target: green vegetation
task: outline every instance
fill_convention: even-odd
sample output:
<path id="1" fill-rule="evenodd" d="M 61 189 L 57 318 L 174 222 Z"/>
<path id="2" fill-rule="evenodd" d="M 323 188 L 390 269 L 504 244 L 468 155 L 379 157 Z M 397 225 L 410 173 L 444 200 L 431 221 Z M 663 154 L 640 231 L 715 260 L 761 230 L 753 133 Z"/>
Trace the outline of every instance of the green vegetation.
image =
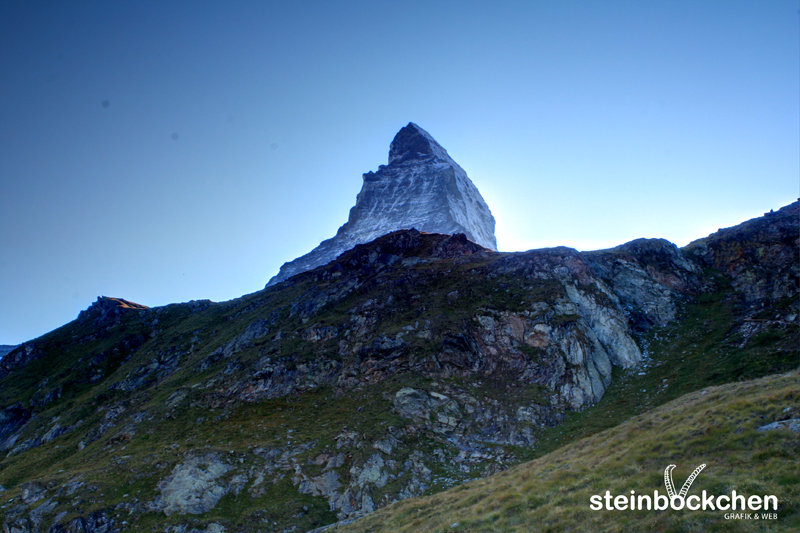
<path id="1" fill-rule="evenodd" d="M 704 278 L 718 289 L 686 303 L 674 323 L 639 333 L 638 341 L 648 354 L 644 364 L 625 371 L 614 367 L 612 383 L 598 404 L 579 412 L 569 412 L 561 425 L 546 428 L 531 422 L 517 426 L 537 438 L 536 447 L 480 442 L 493 459 L 457 464 L 455 438 L 423 428 L 424 423 L 399 416 L 392 407 L 396 392 L 406 387 L 459 398 L 462 417 L 471 397 L 491 416 L 515 418 L 517 406 L 549 408 L 554 391 L 544 385 L 522 383 L 515 371 L 498 364 L 491 374 L 458 370 L 435 377 L 421 370 L 421 362 L 435 365 L 446 347 L 469 355 L 482 330 L 481 321 L 498 325 L 510 312 L 531 318 L 546 314 L 549 327 L 580 330 L 579 314 L 552 314 L 567 294 L 561 282 L 528 272 L 509 274 L 504 262 L 526 254 L 490 254 L 444 261 L 425 261 L 402 268 L 375 267 L 360 277 L 345 277 L 356 253 L 339 258 L 339 275 L 306 273 L 282 285 L 219 304 L 197 302 L 123 313 L 103 321 L 77 320 L 33 342 L 37 357 L 18 371 L 0 378 L 0 399 L 4 408 L 20 402 L 33 416 L 0 463 L 0 514 L 13 515 L 27 481 L 58 494 L 60 523 L 101 510 L 134 530 L 160 530 L 169 525 L 199 526 L 215 521 L 236 532 L 307 530 L 336 521 L 326 497 L 298 492 L 300 476 L 322 476 L 331 457 L 342 457 L 333 468 L 345 488 L 354 469 L 362 468 L 391 434 L 395 477 L 369 494 L 378 506 L 395 499 L 413 475 L 400 467 L 415 453 L 424 458 L 428 476 L 420 484 L 431 499 L 403 502 L 353 524 L 354 531 L 431 531 L 626 530 L 679 531 L 690 528 L 682 515 L 628 513 L 608 522 L 606 513 L 588 510 L 589 494 L 661 488 L 664 466 L 677 463 L 676 478 L 683 479 L 700 461 L 710 464 L 692 490 L 768 492 L 781 497 L 780 520 L 763 524 L 760 530 L 781 530 L 797 522 L 797 437 L 786 431 L 759 433 L 754 429 L 797 407 L 797 374 L 745 381 L 797 369 L 798 323 L 774 319 L 776 311 L 788 315 L 797 301 L 788 298 L 743 320 L 739 299 L 726 277 L 707 271 Z M 247 474 L 247 481 L 202 516 L 170 515 L 145 509 L 160 494 L 157 485 L 189 458 L 211 455 Z M 305 381 L 285 392 L 247 395 L 276 367 L 286 376 L 318 361 L 357 369 L 348 385 Z M 511 340 L 504 356 L 524 358 L 546 370 L 547 350 Z M 688 515 L 701 530 L 748 529 L 751 525 L 705 515 Z M 545 269 L 569 250 L 556 249 L 538 254 L 524 269 Z M 538 458 L 510 471 L 440 493 L 458 483 L 496 472 L 499 468 Z M 606 296 L 592 285 L 579 285 L 599 303 L 611 305 Z M 45 514 L 40 529 L 51 526 L 57 513 Z M 116 505 L 137 505 L 131 518 Z M 275 468 L 278 456 L 289 453 L 292 459 Z M 276 471 L 258 482 L 267 465 Z M 359 444 L 341 445 L 352 433 Z M 220 479 L 232 486 L 233 470 Z M 257 332 L 237 345 L 245 331 Z M 547 423 L 560 421 L 559 411 Z"/>
<path id="2" fill-rule="evenodd" d="M 546 532 L 625 531 L 796 531 L 800 525 L 800 434 L 784 429 L 760 432 L 756 428 L 780 418 L 786 408 L 796 409 L 800 400 L 800 374 L 794 373 L 708 388 L 679 398 L 600 433 L 574 441 L 545 456 L 484 479 L 473 481 L 437 495 L 401 501 L 345 526 L 334 527 L 329 531 L 342 533 L 426 531 L 433 532 L 467 531 L 472 532 L 541 531 Z M 610 491 L 612 495 L 641 494 L 664 493 L 663 472 L 667 464 L 677 464 L 673 477 L 680 484 L 698 464 L 708 464 L 693 484 L 689 494 L 728 494 L 733 490 L 746 495 L 776 495 L 779 501 L 776 520 L 725 519 L 725 511 L 646 511 L 590 510 L 590 497 Z"/>
<path id="3" fill-rule="evenodd" d="M 796 324 L 769 323 L 762 332 L 746 340 L 734 333 L 737 322 L 735 293 L 720 275 L 715 281 L 722 287 L 719 292 L 701 295 L 696 301 L 685 305 L 681 317 L 668 326 L 652 328 L 639 340 L 646 349 L 648 357 L 642 365 L 626 370 L 614 367 L 611 384 L 598 404 L 580 412 L 569 413 L 562 424 L 543 432 L 532 458 L 546 454 L 569 442 L 615 426 L 635 415 L 645 412 L 685 394 L 711 386 L 790 371 L 798 367 L 798 347 L 800 343 L 800 327 Z"/>

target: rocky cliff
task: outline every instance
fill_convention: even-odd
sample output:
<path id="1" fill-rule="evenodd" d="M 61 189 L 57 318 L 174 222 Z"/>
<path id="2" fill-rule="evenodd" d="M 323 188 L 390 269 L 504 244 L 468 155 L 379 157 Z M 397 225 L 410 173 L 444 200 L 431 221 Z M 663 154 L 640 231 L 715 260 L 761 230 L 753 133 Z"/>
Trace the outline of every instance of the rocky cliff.
<path id="1" fill-rule="evenodd" d="M 725 272 L 747 305 L 759 307 L 778 304 L 796 295 L 798 279 L 800 275 L 800 263 L 797 259 L 800 240 L 798 229 L 800 218 L 800 200 L 776 211 L 771 211 L 734 227 L 721 229 L 708 237 L 692 242 L 684 249 L 688 257 L 695 259 L 699 264 Z"/>
<path id="2" fill-rule="evenodd" d="M 16 345 L 0 345 L 0 358 L 1 358 L 12 351 L 18 346 Z"/>
<path id="3" fill-rule="evenodd" d="M 448 234 L 464 233 L 469 239 L 491 250 L 496 250 L 495 221 L 488 206 L 466 173 L 428 133 L 414 123 L 410 123 L 397 133 L 390 146 L 388 165 L 380 165 L 378 172 L 369 172 L 363 175 L 363 185 L 347 221 L 333 238 L 326 240 L 309 253 L 283 265 L 278 274 L 270 280 L 267 286 L 273 285 L 296 274 L 324 265 L 355 245 L 366 243 L 395 230 L 415 228 L 421 231 Z"/>
<path id="4" fill-rule="evenodd" d="M 431 493 L 502 470 L 536 454 L 539 445 L 577 414 L 606 420 L 614 410 L 592 411 L 620 383 L 634 383 L 613 405 L 647 406 L 676 392 L 797 367 L 798 229 L 797 205 L 717 234 L 683 249 L 661 239 L 642 239 L 608 250 L 583 253 L 564 247 L 516 253 L 496 253 L 461 234 L 447 235 L 401 229 L 352 248 L 330 262 L 261 291 L 227 302 L 200 301 L 150 308 L 115 298 L 100 298 L 75 321 L 13 350 L 2 362 L 0 377 L 0 486 L 0 513 L 8 531 L 135 531 L 151 529 L 188 532 L 305 530 L 370 512 L 396 500 Z"/>

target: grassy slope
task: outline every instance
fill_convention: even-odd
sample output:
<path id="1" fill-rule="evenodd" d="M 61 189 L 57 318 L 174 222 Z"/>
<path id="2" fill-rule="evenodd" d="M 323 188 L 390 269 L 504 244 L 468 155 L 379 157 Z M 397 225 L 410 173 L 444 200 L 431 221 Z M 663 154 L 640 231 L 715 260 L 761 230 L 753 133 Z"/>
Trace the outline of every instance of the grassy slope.
<path id="1" fill-rule="evenodd" d="M 402 501 L 348 525 L 330 529 L 337 532 L 474 531 L 796 531 L 800 523 L 800 465 L 797 460 L 800 449 L 800 435 L 785 429 L 763 433 L 755 429 L 780 417 L 788 406 L 796 411 L 800 400 L 800 375 L 796 372 L 714 387 L 689 394 L 598 434 L 573 442 L 541 458 L 487 478 L 478 480 L 427 498 Z M 702 462 L 708 465 L 694 483 L 689 494 L 728 494 L 732 490 L 749 495 L 775 494 L 779 499 L 778 520 L 725 520 L 723 511 L 591 511 L 589 497 L 609 490 L 615 494 L 664 492 L 663 470 L 670 463 L 678 465 L 673 474 L 678 485 Z"/>

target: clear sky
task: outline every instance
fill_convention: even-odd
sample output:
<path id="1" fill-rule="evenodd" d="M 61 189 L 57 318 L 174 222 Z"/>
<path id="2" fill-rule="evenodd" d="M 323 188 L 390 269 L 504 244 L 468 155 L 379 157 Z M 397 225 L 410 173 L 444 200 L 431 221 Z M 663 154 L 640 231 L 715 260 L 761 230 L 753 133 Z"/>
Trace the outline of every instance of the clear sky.
<path id="1" fill-rule="evenodd" d="M 262 289 L 281 264 L 311 250 L 344 223 L 361 185 L 361 175 L 385 163 L 394 133 L 411 120 L 429 131 L 471 177 L 497 218 L 497 241 L 502 252 L 566 244 L 582 250 L 614 246 L 639 237 L 663 237 L 679 245 L 792 202 L 800 195 L 800 6 L 797 1 L 429 1 L 87 1 L 0 1 L 0 344 L 18 344 L 67 323 L 102 294 L 153 306 L 196 299 L 226 300 Z"/>

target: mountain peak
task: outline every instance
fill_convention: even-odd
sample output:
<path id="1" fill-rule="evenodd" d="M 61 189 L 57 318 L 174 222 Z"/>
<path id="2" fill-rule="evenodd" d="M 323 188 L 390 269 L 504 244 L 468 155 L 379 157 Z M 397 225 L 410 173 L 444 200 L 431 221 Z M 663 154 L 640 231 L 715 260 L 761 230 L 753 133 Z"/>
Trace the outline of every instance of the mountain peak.
<path id="1" fill-rule="evenodd" d="M 447 162 L 453 162 L 446 151 L 429 133 L 413 122 L 409 122 L 409 124 L 401 129 L 396 135 L 390 145 L 389 157 L 388 161 L 390 165 L 395 164 L 399 164 L 408 160 L 423 160 L 432 156 Z"/>
<path id="2" fill-rule="evenodd" d="M 345 224 L 341 226 L 334 237 L 324 241 L 309 253 L 283 265 L 277 275 L 268 282 L 269 286 L 332 261 L 341 254 L 359 244 L 363 244 L 394 231 L 415 228 L 423 232 L 452 235 L 459 234 L 485 248 L 496 251 L 495 221 L 488 206 L 466 173 L 424 129 L 411 122 L 396 134 L 390 146 L 389 165 L 381 165 L 377 171 L 363 174 L 363 186 Z"/>
<path id="3" fill-rule="evenodd" d="M 124 313 L 137 310 L 139 311 L 148 310 L 147 306 L 142 305 L 119 298 L 102 296 L 98 296 L 97 300 L 87 309 L 79 313 L 78 320 L 92 320 L 97 324 L 109 320 L 114 320 Z"/>

